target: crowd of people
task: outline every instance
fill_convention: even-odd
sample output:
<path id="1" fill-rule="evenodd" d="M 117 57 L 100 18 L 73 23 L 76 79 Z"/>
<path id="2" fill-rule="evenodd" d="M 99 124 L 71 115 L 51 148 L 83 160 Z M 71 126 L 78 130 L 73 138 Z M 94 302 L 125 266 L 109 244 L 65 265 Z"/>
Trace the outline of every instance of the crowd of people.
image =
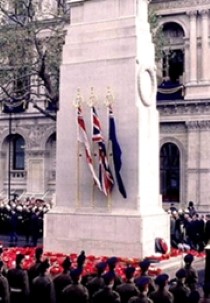
<path id="1" fill-rule="evenodd" d="M 194 205 L 192 201 L 190 201 L 188 206 L 185 210 L 179 209 L 179 210 L 172 204 L 168 211 L 170 215 L 170 235 L 171 247 L 181 249 L 186 251 L 192 249 L 200 252 L 204 250 L 205 245 L 207 244 L 210 239 L 210 215 L 199 214 L 196 210 Z"/>
<path id="2" fill-rule="evenodd" d="M 16 254 L 16 263 L 14 268 L 7 269 L 1 257 L 0 264 L 0 302 L 5 303 L 99 303 L 199 303 L 210 303 L 210 286 L 207 282 L 203 288 L 203 299 L 198 289 L 198 276 L 197 272 L 193 267 L 193 254 L 186 254 L 184 258 L 184 265 L 177 270 L 175 277 L 171 280 L 166 273 L 162 273 L 154 277 L 149 275 L 150 259 L 145 259 L 138 263 L 138 268 L 128 264 L 124 269 L 125 275 L 124 281 L 117 273 L 116 268 L 118 261 L 118 257 L 111 257 L 104 261 L 97 263 L 95 273 L 87 274 L 83 275 L 86 259 L 85 253 L 83 250 L 78 257 L 76 262 L 72 264 L 70 257 L 66 256 L 62 263 L 63 271 L 55 276 L 51 276 L 50 271 L 50 260 L 43 256 L 43 249 L 40 247 L 36 247 L 34 262 L 28 270 L 23 269 L 24 260 L 25 256 L 21 253 Z"/>
<path id="3" fill-rule="evenodd" d="M 51 207 L 50 204 L 40 199 L 32 198 L 27 198 L 24 200 L 17 200 L 19 199 L 8 201 L 0 200 L 0 233 L 9 237 L 10 246 L 16 246 L 18 241 L 19 236 L 25 236 L 25 246 L 37 246 L 37 242 L 39 238 L 42 238 L 43 230 L 43 222 L 44 214 L 48 212 Z"/>

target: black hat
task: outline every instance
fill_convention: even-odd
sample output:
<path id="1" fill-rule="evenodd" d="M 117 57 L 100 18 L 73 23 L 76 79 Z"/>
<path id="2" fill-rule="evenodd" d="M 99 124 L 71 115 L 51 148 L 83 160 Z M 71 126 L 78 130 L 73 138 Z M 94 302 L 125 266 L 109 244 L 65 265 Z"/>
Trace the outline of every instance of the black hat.
<path id="1" fill-rule="evenodd" d="M 35 251 L 35 254 L 36 258 L 40 258 L 43 253 L 43 248 L 41 247 L 37 247 Z"/>
<path id="2" fill-rule="evenodd" d="M 186 276 L 186 271 L 182 268 L 180 269 L 176 272 L 176 277 L 180 279 L 187 277 Z"/>
<path id="3" fill-rule="evenodd" d="M 158 275 L 156 279 L 155 280 L 155 284 L 159 285 L 160 286 L 166 285 L 165 284 L 165 283 L 169 278 L 169 276 L 168 275 L 164 273 L 165 274 L 162 274 Z"/>
<path id="4" fill-rule="evenodd" d="M 79 279 L 79 278 L 82 273 L 82 269 L 80 268 L 75 268 L 77 269 L 73 269 L 70 273 L 70 277 L 71 275 L 72 280 L 74 280 L 74 281 Z"/>
<path id="5" fill-rule="evenodd" d="M 97 270 L 102 272 L 106 269 L 107 265 L 107 262 L 100 262 L 96 264 L 96 266 Z"/>
<path id="6" fill-rule="evenodd" d="M 191 254 L 187 254 L 184 258 L 184 262 L 187 263 L 192 263 L 194 259 L 194 256 Z"/>
<path id="7" fill-rule="evenodd" d="M 62 264 L 62 267 L 65 269 L 69 269 L 72 263 L 69 257 L 67 256 L 64 260 Z"/>
<path id="8" fill-rule="evenodd" d="M 126 268 L 125 269 L 125 274 L 127 278 L 132 278 L 134 274 L 135 270 L 135 267 L 130 266 Z"/>
<path id="9" fill-rule="evenodd" d="M 115 278 L 115 273 L 112 271 L 110 271 L 105 274 L 103 276 L 104 281 L 106 285 L 109 285 L 111 281 L 113 281 Z"/>
<path id="10" fill-rule="evenodd" d="M 19 265 L 24 258 L 25 256 L 22 254 L 20 253 L 16 255 L 16 265 Z"/>
<path id="11" fill-rule="evenodd" d="M 44 273 L 50 266 L 49 260 L 47 259 L 46 259 L 42 262 L 41 263 L 39 266 L 39 271 L 42 273 Z"/>
<path id="12" fill-rule="evenodd" d="M 114 264 L 115 266 L 118 261 L 118 258 L 114 256 L 112 257 L 111 257 L 107 260 L 107 264 L 113 266 Z"/>
<path id="13" fill-rule="evenodd" d="M 149 277 L 145 276 L 141 276 L 143 277 L 139 277 L 136 281 L 135 283 L 138 288 L 142 288 L 146 286 L 145 285 L 149 284 L 150 280 Z"/>
<path id="14" fill-rule="evenodd" d="M 144 271 L 148 269 L 151 263 L 148 259 L 146 259 L 144 260 L 139 263 L 139 265 L 142 271 L 143 270 Z"/>

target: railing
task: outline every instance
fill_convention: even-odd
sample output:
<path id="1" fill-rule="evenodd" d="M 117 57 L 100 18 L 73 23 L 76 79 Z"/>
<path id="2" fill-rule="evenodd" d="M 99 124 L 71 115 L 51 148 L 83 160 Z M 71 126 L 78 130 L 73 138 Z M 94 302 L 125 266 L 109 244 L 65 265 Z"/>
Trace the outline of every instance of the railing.
<path id="1" fill-rule="evenodd" d="M 26 177 L 26 171 L 22 170 L 12 170 L 11 172 L 10 170 L 10 175 L 12 179 L 25 179 Z"/>

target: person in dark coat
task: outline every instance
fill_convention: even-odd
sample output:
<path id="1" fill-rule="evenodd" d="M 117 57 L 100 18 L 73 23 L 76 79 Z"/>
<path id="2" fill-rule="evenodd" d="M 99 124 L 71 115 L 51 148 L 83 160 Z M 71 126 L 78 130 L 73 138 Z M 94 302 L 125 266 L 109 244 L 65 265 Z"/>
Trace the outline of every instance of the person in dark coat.
<path id="1" fill-rule="evenodd" d="M 40 272 L 39 273 L 39 268 L 42 262 L 43 252 L 43 248 L 41 247 L 37 247 L 35 251 L 35 263 L 28 269 L 29 283 L 31 289 L 33 279 L 38 276 Z"/>
<path id="2" fill-rule="evenodd" d="M 11 211 L 10 218 L 10 222 L 9 226 L 10 230 L 10 245 L 12 246 L 16 246 L 18 241 L 17 229 L 18 221 L 18 217 L 16 211 L 12 209 Z"/>
<path id="3" fill-rule="evenodd" d="M 184 264 L 184 269 L 186 273 L 185 283 L 187 287 L 189 287 L 191 291 L 195 290 L 197 286 L 198 280 L 198 275 L 197 270 L 193 268 L 192 264 L 194 260 L 194 258 L 192 254 L 187 254 L 184 258 L 185 266 Z"/>
<path id="4" fill-rule="evenodd" d="M 27 271 L 23 269 L 24 255 L 22 254 L 17 254 L 16 259 L 16 267 L 8 270 L 7 276 L 10 289 L 11 299 L 11 303 L 16 303 L 18 302 L 25 303 L 29 302 L 29 282 L 28 275 Z"/>
<path id="5" fill-rule="evenodd" d="M 205 244 L 208 244 L 210 240 L 210 214 L 207 214 L 206 217 L 206 221 L 204 231 L 204 238 Z"/>
<path id="6" fill-rule="evenodd" d="M 35 303 L 55 303 L 56 301 L 54 286 L 53 282 L 48 273 L 48 268 L 49 270 L 50 266 L 48 259 L 46 259 L 40 264 L 39 269 L 40 273 L 38 277 L 34 278 L 32 282 L 31 297 L 30 302 Z"/>
<path id="7" fill-rule="evenodd" d="M 134 281 L 136 284 L 136 280 L 140 277 L 148 277 L 149 279 L 149 289 L 148 294 L 149 294 L 156 290 L 155 284 L 153 279 L 150 275 L 149 277 L 148 269 L 149 271 L 149 267 L 151 263 L 148 259 L 144 259 L 146 260 L 142 260 L 139 264 L 141 272 L 139 277 L 137 277 Z"/>
<path id="8" fill-rule="evenodd" d="M 114 256 L 112 257 L 111 257 L 107 260 L 108 268 L 108 272 L 109 272 L 113 273 L 115 278 L 114 279 L 114 284 L 113 289 L 116 289 L 117 286 L 121 284 L 122 284 L 122 280 L 120 276 L 118 275 L 117 274 L 115 270 L 116 266 L 118 262 L 118 258 Z"/>
<path id="9" fill-rule="evenodd" d="M 131 297 L 128 302 L 129 303 L 153 303 L 151 299 L 148 297 L 149 285 L 150 279 L 148 277 L 145 276 L 137 278 L 136 283 L 137 289 L 138 287 L 139 292 L 138 296 Z"/>
<path id="10" fill-rule="evenodd" d="M 9 303 L 10 301 L 10 297 L 9 286 L 7 278 L 3 275 L 4 268 L 4 264 L 3 261 L 0 260 L 0 302 L 3 303 Z"/>
<path id="11" fill-rule="evenodd" d="M 37 245 L 37 244 L 39 237 L 40 233 L 39 235 L 40 225 L 39 215 L 39 211 L 37 208 L 33 213 L 32 211 L 30 222 L 30 227 L 32 244 L 35 248 Z"/>
<path id="12" fill-rule="evenodd" d="M 77 268 L 73 270 L 72 270 L 70 274 L 71 275 L 72 283 L 64 288 L 62 294 L 62 303 L 70 303 L 68 302 L 77 303 L 88 303 L 89 301 L 89 295 L 88 291 L 86 287 L 80 283 L 81 279 L 82 270 L 81 268 Z"/>
<path id="13" fill-rule="evenodd" d="M 56 297 L 56 302 L 61 302 L 62 294 L 62 292 L 64 288 L 72 283 L 72 280 L 70 276 L 71 266 L 71 261 L 69 257 L 66 257 L 62 264 L 63 270 L 63 272 L 55 277 L 53 280 L 54 285 L 55 289 Z"/>
<path id="14" fill-rule="evenodd" d="M 202 297 L 199 301 L 199 303 L 210 303 L 210 282 L 208 282 L 204 284 L 203 287 L 203 295 L 204 293 L 203 299 Z"/>
<path id="15" fill-rule="evenodd" d="M 96 264 L 96 268 L 97 272 L 96 276 L 91 278 L 88 282 L 87 284 L 87 288 L 89 292 L 90 298 L 92 298 L 93 294 L 99 290 L 103 288 L 104 288 L 105 284 L 104 279 L 102 275 L 103 275 L 107 267 L 107 263 L 105 262 L 100 262 Z"/>
<path id="16" fill-rule="evenodd" d="M 134 278 L 135 268 L 136 267 L 128 266 L 125 270 L 126 281 L 120 285 L 119 284 L 116 288 L 116 290 L 119 294 L 121 299 L 121 303 L 127 303 L 130 298 L 138 295 L 139 293 L 139 291 L 134 282 Z"/>
<path id="17" fill-rule="evenodd" d="M 114 284 L 115 280 L 115 274 L 113 271 L 109 271 L 103 276 L 105 284 L 105 287 L 94 294 L 92 298 L 92 303 L 121 303 L 119 294 L 115 291 L 113 289 Z"/>
<path id="18" fill-rule="evenodd" d="M 174 303 L 188 303 L 189 301 L 190 289 L 184 284 L 186 276 L 186 271 L 182 268 L 176 272 L 176 275 L 177 283 L 169 288 L 169 291 L 173 294 L 174 298 Z"/>
<path id="19" fill-rule="evenodd" d="M 85 252 L 83 249 L 80 254 L 77 258 L 77 267 L 82 269 L 85 263 L 86 257 Z"/>
<path id="20" fill-rule="evenodd" d="M 172 303 L 174 302 L 174 298 L 172 293 L 167 290 L 166 288 L 168 284 L 169 276 L 166 274 L 159 274 L 155 280 L 155 284 L 158 285 L 158 289 L 150 294 L 150 296 L 151 300 L 155 303 Z"/>

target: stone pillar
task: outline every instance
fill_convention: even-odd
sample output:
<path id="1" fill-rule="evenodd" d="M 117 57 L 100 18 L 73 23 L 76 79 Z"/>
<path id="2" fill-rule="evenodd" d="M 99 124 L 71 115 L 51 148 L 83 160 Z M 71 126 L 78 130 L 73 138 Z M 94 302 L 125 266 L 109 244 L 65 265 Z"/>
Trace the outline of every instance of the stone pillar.
<path id="1" fill-rule="evenodd" d="M 209 10 L 207 9 L 205 10 L 203 10 L 199 11 L 199 12 L 201 16 L 201 80 L 202 82 L 206 82 L 208 81 L 209 67 L 208 65 L 209 59 L 208 55 L 209 51 L 209 28 L 208 30 L 209 22 Z"/>
<path id="2" fill-rule="evenodd" d="M 56 205 L 46 216 L 44 232 L 44 249 L 54 251 L 77 252 L 84 248 L 87 254 L 104 255 L 112 255 L 136 257 L 144 257 L 154 253 L 156 237 L 164 238 L 168 243 L 169 239 L 169 216 L 163 211 L 159 193 L 159 117 L 156 108 L 156 79 L 154 57 L 154 46 L 151 41 L 151 36 L 147 19 L 148 0 L 132 0 L 128 1 L 120 0 L 74 0 L 69 2 L 71 6 L 71 24 L 68 29 L 63 52 L 63 59 L 61 69 L 60 102 L 60 109 L 57 116 Z M 93 186 L 93 181 L 89 172 L 84 150 L 77 142 L 76 110 L 73 104 L 79 86 L 85 101 L 89 99 L 90 89 L 93 85 L 98 97 L 97 111 L 100 118 L 104 136 L 107 140 L 107 110 L 104 104 L 107 86 L 111 86 L 115 99 L 113 109 L 116 121 L 118 136 L 122 151 L 122 168 L 121 173 L 124 181 L 128 197 L 126 201 L 119 193 L 116 183 L 111 195 L 107 197 Z M 90 109 L 85 102 L 82 106 L 87 129 L 88 137 L 90 136 Z M 95 164 L 96 172 L 98 166 Z"/>
<path id="3" fill-rule="evenodd" d="M 189 79 L 191 84 L 195 84 L 197 81 L 197 11 L 191 11 L 188 13 L 190 20 L 190 79 Z"/>
<path id="4" fill-rule="evenodd" d="M 189 46 L 190 48 L 189 39 L 184 38 L 185 43 L 184 44 L 184 51 L 185 57 L 184 64 L 185 64 L 184 68 L 183 83 L 184 85 L 190 82 L 190 51 Z"/>
<path id="5" fill-rule="evenodd" d="M 44 156 L 45 152 L 44 151 L 40 151 L 36 150 L 38 151 L 27 151 L 27 191 L 32 194 L 39 194 L 43 195 L 45 192 L 45 179 L 44 170 L 45 172 L 44 165 Z"/>

